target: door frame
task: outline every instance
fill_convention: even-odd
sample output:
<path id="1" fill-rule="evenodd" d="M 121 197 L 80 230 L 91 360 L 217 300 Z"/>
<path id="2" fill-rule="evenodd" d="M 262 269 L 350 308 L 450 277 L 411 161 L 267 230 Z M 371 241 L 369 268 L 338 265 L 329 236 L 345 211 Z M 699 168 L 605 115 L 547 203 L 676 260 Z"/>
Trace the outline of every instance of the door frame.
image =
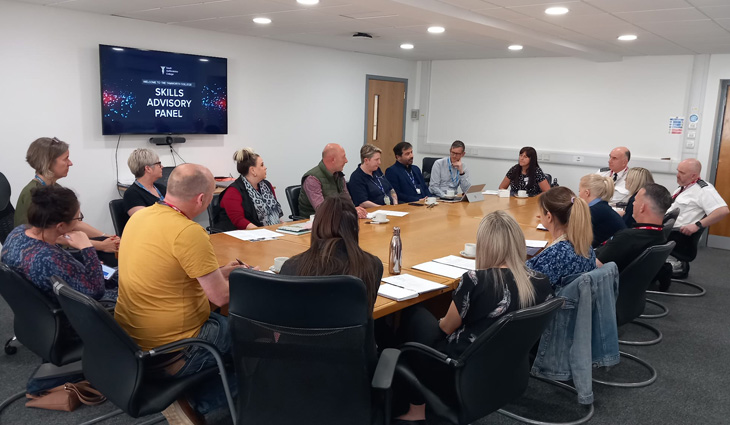
<path id="1" fill-rule="evenodd" d="M 408 94 L 408 79 L 403 78 L 391 77 L 368 74 L 366 74 L 366 83 L 365 92 L 366 100 L 364 112 L 364 124 L 363 128 L 364 132 L 363 139 L 363 145 L 367 144 L 368 120 L 368 114 L 370 105 L 369 102 L 369 86 L 370 80 L 375 80 L 397 82 L 402 82 L 405 86 L 405 97 L 403 105 L 403 126 L 401 139 L 405 142 L 406 126 L 406 117 Z"/>
<path id="2" fill-rule="evenodd" d="M 717 175 L 717 166 L 719 159 L 719 155 L 720 151 L 722 134 L 724 123 L 724 115 L 728 100 L 728 91 L 730 88 L 730 80 L 720 80 L 720 92 L 718 98 L 718 104 L 715 121 L 715 125 L 711 152 L 710 163 L 708 169 L 708 179 L 714 186 Z M 710 235 L 708 231 L 706 238 L 706 245 L 715 248 L 730 250 L 730 238 L 716 235 Z"/>

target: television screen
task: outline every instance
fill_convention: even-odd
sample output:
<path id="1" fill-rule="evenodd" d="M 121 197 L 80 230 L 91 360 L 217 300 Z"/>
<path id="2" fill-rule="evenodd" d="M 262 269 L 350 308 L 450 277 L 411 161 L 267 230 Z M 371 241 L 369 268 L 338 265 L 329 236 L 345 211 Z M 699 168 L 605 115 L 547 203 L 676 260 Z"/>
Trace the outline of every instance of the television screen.
<path id="1" fill-rule="evenodd" d="M 102 111 L 102 131 L 104 135 L 135 134 L 227 134 L 227 59 L 215 57 L 146 50 L 117 46 L 99 45 Z"/>

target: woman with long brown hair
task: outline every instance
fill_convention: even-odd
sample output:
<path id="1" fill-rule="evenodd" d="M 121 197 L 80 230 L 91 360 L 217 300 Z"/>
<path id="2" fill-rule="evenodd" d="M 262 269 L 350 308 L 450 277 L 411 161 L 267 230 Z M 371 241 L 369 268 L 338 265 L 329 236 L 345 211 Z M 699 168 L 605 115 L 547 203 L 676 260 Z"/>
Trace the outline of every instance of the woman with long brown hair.
<path id="1" fill-rule="evenodd" d="M 547 228 L 553 238 L 553 242 L 538 255 L 527 261 L 527 267 L 533 270 L 547 275 L 553 287 L 560 286 L 562 278 L 571 274 L 588 272 L 596 268 L 595 254 L 591 245 L 593 238 L 593 234 L 590 211 L 587 203 L 566 187 L 555 187 L 539 196 L 540 220 L 542 225 Z"/>
<path id="2" fill-rule="evenodd" d="M 383 272 L 383 265 L 379 258 L 361 249 L 358 244 L 359 236 L 358 214 L 353 204 L 349 199 L 337 196 L 328 198 L 317 209 L 312 228 L 310 249 L 287 260 L 282 267 L 281 274 L 287 275 L 310 276 L 351 275 L 360 278 L 365 283 L 370 303 L 371 312 L 374 306 Z"/>

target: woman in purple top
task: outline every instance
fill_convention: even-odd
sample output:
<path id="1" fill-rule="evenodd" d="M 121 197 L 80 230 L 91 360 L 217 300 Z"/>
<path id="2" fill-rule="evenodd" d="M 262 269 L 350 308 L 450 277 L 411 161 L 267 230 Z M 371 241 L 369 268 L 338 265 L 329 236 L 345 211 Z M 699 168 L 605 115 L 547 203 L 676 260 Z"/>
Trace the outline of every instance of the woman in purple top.
<path id="1" fill-rule="evenodd" d="M 101 264 L 95 250 L 86 234 L 76 229 L 83 218 L 77 198 L 72 190 L 56 185 L 48 185 L 32 189 L 31 200 L 28 210 L 28 225 L 20 225 L 10 233 L 2 250 L 2 261 L 7 265 L 30 281 L 52 300 L 57 301 L 52 287 L 51 276 L 58 276 L 74 289 L 95 299 L 104 299 L 117 300 L 117 290 L 106 290 Z M 57 245 L 66 245 L 79 250 L 79 255 L 73 256 L 67 250 Z"/>

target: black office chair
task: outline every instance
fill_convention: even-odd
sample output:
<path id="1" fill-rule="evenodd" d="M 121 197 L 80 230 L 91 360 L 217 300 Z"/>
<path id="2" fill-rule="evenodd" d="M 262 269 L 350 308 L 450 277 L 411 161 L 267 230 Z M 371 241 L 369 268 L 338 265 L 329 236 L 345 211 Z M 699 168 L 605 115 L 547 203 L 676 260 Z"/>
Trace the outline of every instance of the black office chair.
<path id="1" fill-rule="evenodd" d="M 54 290 L 70 322 L 84 343 L 83 354 L 83 371 L 86 379 L 110 401 L 124 412 L 135 418 L 160 412 L 166 408 L 189 389 L 219 374 L 223 383 L 234 424 L 236 416 L 232 398 L 228 389 L 226 374 L 220 354 L 214 345 L 207 341 L 197 338 L 188 338 L 145 351 L 141 349 L 117 323 L 109 312 L 97 301 L 70 288 L 61 279 L 54 276 L 52 280 L 54 285 Z M 152 357 L 175 351 L 188 346 L 198 346 L 210 351 L 216 360 L 218 368 L 209 368 L 192 375 L 176 379 L 151 377 L 147 367 Z"/>
<path id="2" fill-rule="evenodd" d="M 81 372 L 81 364 L 82 343 L 70 326 L 61 308 L 44 294 L 30 282 L 4 264 L 0 262 L 0 293 L 12 310 L 14 315 L 13 324 L 16 337 L 20 342 L 32 352 L 40 357 L 44 363 L 34 374 L 33 378 L 50 378 L 64 376 Z M 0 411 L 19 398 L 25 396 L 26 388 L 0 404 Z"/>
<path id="3" fill-rule="evenodd" d="M 451 424 L 469 424 L 499 409 L 522 395 L 526 389 L 530 375 L 529 353 L 558 309 L 564 302 L 564 298 L 555 298 L 537 306 L 506 314 L 484 332 L 457 358 L 452 358 L 430 347 L 417 343 L 407 343 L 401 346 L 401 358 L 395 372 L 421 394 L 426 403 L 427 408 L 440 418 Z M 440 375 L 437 380 L 442 385 L 428 385 L 435 373 Z M 511 413 L 499 410 L 504 414 L 512 417 Z"/>
<path id="4" fill-rule="evenodd" d="M 220 204 L 221 198 L 222 193 L 220 194 L 214 194 L 213 198 L 207 208 L 208 219 L 209 221 L 209 226 L 206 230 L 211 234 L 219 233 L 236 229 L 231 225 L 231 228 L 226 228 L 221 224 L 220 220 L 221 208 Z"/>
<path id="5" fill-rule="evenodd" d="M 442 158 L 430 157 L 424 157 L 422 161 L 422 173 L 426 186 L 428 186 L 430 182 L 431 172 L 434 164 L 436 160 L 440 159 Z"/>
<path id="6" fill-rule="evenodd" d="M 171 167 L 167 166 L 169 167 L 162 167 L 162 177 L 161 177 L 154 182 L 155 186 L 167 187 L 167 182 L 171 173 L 174 170 L 175 166 Z"/>
<path id="7" fill-rule="evenodd" d="M 684 280 L 690 269 L 690 262 L 696 258 L 698 251 L 699 242 L 702 236 L 706 232 L 706 227 L 701 230 L 696 232 L 688 238 L 677 231 L 670 232 L 668 239 L 676 241 L 676 246 L 670 255 L 682 263 L 684 271 L 681 278 L 677 279 L 672 277 L 671 282 L 674 284 L 681 284 L 695 289 L 699 292 L 684 293 L 659 291 L 647 291 L 647 293 L 661 295 L 680 297 L 700 297 L 705 295 L 706 291 L 701 285 Z"/>
<path id="8" fill-rule="evenodd" d="M 644 341 L 629 341 L 619 340 L 619 344 L 643 346 L 658 344 L 662 339 L 662 332 L 649 324 L 634 321 L 641 316 L 645 308 L 645 298 L 646 290 L 653 281 L 655 276 L 666 260 L 676 243 L 670 241 L 665 244 L 653 246 L 648 248 L 619 274 L 619 294 L 616 304 L 616 313 L 617 323 L 619 327 L 629 323 L 635 324 L 651 331 L 656 335 L 655 339 Z M 642 365 L 650 371 L 651 377 L 644 381 L 627 383 L 623 382 L 615 382 L 594 378 L 594 382 L 610 386 L 627 387 L 637 387 L 648 386 L 656 380 L 657 372 L 649 363 L 637 357 L 620 351 L 621 357 L 633 360 Z"/>
<path id="9" fill-rule="evenodd" d="M 15 210 L 10 201 L 11 193 L 11 187 L 7 179 L 2 172 L 0 174 L 0 244 L 4 244 L 7 237 L 14 227 L 14 216 Z"/>
<path id="10" fill-rule="evenodd" d="M 546 172 L 545 176 L 551 188 L 559 186 L 557 179 L 553 179 L 551 174 L 547 174 Z"/>
<path id="11" fill-rule="evenodd" d="M 308 217 L 302 217 L 300 214 L 298 200 L 300 195 L 301 189 L 301 185 L 297 185 L 293 186 L 290 186 L 285 189 L 287 200 L 292 214 L 288 217 L 293 220 L 297 220 L 308 219 Z"/>
<path id="12" fill-rule="evenodd" d="M 114 199 L 109 202 L 109 208 L 112 221 L 116 235 L 121 237 L 125 226 L 130 217 L 124 207 L 124 203 L 122 199 Z"/>
<path id="13" fill-rule="evenodd" d="M 394 349 L 385 349 L 378 362 L 373 333 L 373 322 L 364 284 L 360 279 L 351 276 L 297 277 L 268 274 L 249 270 L 237 269 L 230 274 L 230 294 L 229 317 L 238 387 L 238 423 L 275 425 L 296 423 L 324 425 L 388 423 L 390 410 L 386 393 L 390 386 L 399 352 Z"/>

